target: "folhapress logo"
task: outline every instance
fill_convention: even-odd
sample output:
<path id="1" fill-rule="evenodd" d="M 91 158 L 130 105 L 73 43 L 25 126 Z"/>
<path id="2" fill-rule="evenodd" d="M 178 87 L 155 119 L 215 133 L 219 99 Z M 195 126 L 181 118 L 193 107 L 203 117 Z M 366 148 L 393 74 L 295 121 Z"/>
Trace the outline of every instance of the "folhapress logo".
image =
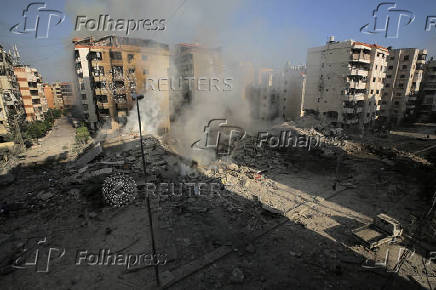
<path id="1" fill-rule="evenodd" d="M 375 10 L 373 10 L 373 21 L 361 27 L 360 30 L 363 33 L 368 34 L 372 34 L 385 33 L 385 38 L 398 38 L 401 24 L 403 23 L 404 26 L 408 25 L 414 21 L 415 17 L 414 13 L 407 10 L 397 9 L 396 3 L 392 2 L 384 2 L 379 4 Z"/>
<path id="2" fill-rule="evenodd" d="M 230 155 L 232 149 L 232 145 L 245 137 L 245 130 L 239 127 L 235 126 L 228 125 L 228 124 L 226 119 L 213 119 L 208 122 L 208 125 L 204 127 L 204 138 L 202 144 L 200 144 L 202 140 L 201 139 L 194 142 L 191 146 L 192 149 L 197 150 L 202 150 L 210 148 L 216 150 L 216 154 L 221 156 L 226 155 Z"/>
<path id="3" fill-rule="evenodd" d="M 54 26 L 56 26 L 63 22 L 65 18 L 65 16 L 63 12 L 57 10 L 47 9 L 46 3 L 40 2 L 35 2 L 29 4 L 23 11 L 23 17 L 22 22 L 16 24 L 10 28 L 10 32 L 17 34 L 21 34 L 34 33 L 36 39 L 48 38 L 50 27 L 54 21 L 55 22 Z"/>
<path id="4" fill-rule="evenodd" d="M 12 265 L 13 268 L 20 269 L 34 268 L 35 272 L 41 272 L 45 273 L 49 272 L 49 267 L 51 263 L 60 259 L 65 255 L 65 249 L 50 247 L 47 246 L 47 239 L 45 236 L 43 239 L 36 241 L 36 245 L 32 245 L 28 248 L 24 248 L 22 254 L 16 259 Z"/>

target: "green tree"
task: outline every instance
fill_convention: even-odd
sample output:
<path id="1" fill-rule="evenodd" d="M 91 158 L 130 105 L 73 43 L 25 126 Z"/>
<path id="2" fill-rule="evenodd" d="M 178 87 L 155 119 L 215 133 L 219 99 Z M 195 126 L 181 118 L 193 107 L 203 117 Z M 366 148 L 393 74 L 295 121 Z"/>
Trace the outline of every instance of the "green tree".
<path id="1" fill-rule="evenodd" d="M 76 134 L 75 139 L 76 137 L 76 142 L 80 144 L 84 144 L 89 140 L 90 136 L 89 132 L 86 126 L 82 125 L 81 127 L 76 128 Z"/>

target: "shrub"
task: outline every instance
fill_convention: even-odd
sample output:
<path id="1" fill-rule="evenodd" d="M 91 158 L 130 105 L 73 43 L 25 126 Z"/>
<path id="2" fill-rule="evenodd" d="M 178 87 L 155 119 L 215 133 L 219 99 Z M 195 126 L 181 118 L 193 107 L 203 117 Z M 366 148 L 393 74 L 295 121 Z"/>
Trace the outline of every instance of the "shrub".
<path id="1" fill-rule="evenodd" d="M 75 135 L 76 141 L 77 143 L 84 144 L 89 140 L 90 136 L 89 132 L 87 128 L 87 127 L 82 125 L 81 127 L 76 128 L 76 137 Z"/>

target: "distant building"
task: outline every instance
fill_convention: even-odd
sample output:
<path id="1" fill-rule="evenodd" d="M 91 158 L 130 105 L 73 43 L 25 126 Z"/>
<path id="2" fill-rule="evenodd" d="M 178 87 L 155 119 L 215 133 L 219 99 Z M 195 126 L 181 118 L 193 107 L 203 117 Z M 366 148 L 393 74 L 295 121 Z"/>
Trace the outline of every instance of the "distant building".
<path id="1" fill-rule="evenodd" d="M 11 113 L 20 115 L 24 115 L 23 103 L 20 91 L 15 74 L 14 75 L 13 60 L 11 54 L 5 51 L 1 45 L 0 48 L 0 140 L 2 140 L 8 132 L 9 126 L 13 126 L 13 124 L 9 124 L 9 118 L 8 118 Z"/>
<path id="2" fill-rule="evenodd" d="M 418 117 L 423 121 L 436 122 L 436 62 L 433 58 L 426 63 L 425 68 L 423 80 L 421 87 L 418 106 L 419 106 L 419 110 Z"/>
<path id="3" fill-rule="evenodd" d="M 275 73 L 272 80 L 273 86 L 279 96 L 279 116 L 285 121 L 295 120 L 301 116 L 302 116 L 302 100 L 305 92 L 306 72 L 306 66 L 292 66 L 288 61 L 283 69 Z"/>
<path id="4" fill-rule="evenodd" d="M 301 107 L 305 84 L 305 66 L 291 66 L 288 61 L 282 70 L 275 71 L 268 68 L 263 68 L 256 70 L 255 77 L 255 82 L 248 86 L 247 91 L 247 97 L 250 101 L 251 115 L 253 119 L 263 121 L 271 121 L 276 120 L 287 121 L 294 120 L 301 116 Z"/>
<path id="5" fill-rule="evenodd" d="M 386 48 L 373 44 L 368 44 L 351 40 L 336 42 L 332 36 L 325 46 L 309 48 L 307 58 L 307 70 L 305 91 L 303 105 L 304 114 L 316 113 L 321 119 L 338 126 L 346 127 L 369 124 L 375 121 L 380 108 L 379 103 L 381 96 L 389 52 Z"/>
<path id="6" fill-rule="evenodd" d="M 203 96 L 210 93 L 210 90 L 202 91 L 198 89 L 198 84 L 199 78 L 205 78 L 207 82 L 214 78 L 218 78 L 218 85 L 223 89 L 223 68 L 221 52 L 221 48 L 210 48 L 204 47 L 198 44 L 190 44 L 182 43 L 176 45 L 174 59 L 174 71 L 171 72 L 174 90 L 171 90 L 171 120 L 174 121 L 177 117 L 183 111 L 184 107 L 190 105 Z"/>
<path id="7" fill-rule="evenodd" d="M 51 85 L 47 83 L 44 83 L 43 86 L 43 90 L 45 97 L 47 101 L 47 105 L 49 109 L 54 109 L 55 107 L 54 96 L 53 89 Z"/>
<path id="8" fill-rule="evenodd" d="M 61 84 L 60 82 L 61 89 L 61 93 L 63 101 L 64 108 L 67 110 L 71 110 L 76 103 L 76 96 L 75 92 L 74 87 L 71 82 L 62 82 Z"/>
<path id="9" fill-rule="evenodd" d="M 385 83 L 381 100 L 381 109 L 379 113 L 379 118 L 381 121 L 390 122 L 397 124 L 405 118 L 415 115 L 416 111 L 416 101 L 418 93 L 420 89 L 427 52 L 427 50 L 422 50 L 414 48 L 403 48 L 401 49 L 393 49 L 389 51 L 388 68 L 387 66 Z"/>
<path id="10" fill-rule="evenodd" d="M 149 40 L 131 38 L 115 36 L 108 36 L 100 39 L 87 38 L 83 39 L 73 39 L 74 47 L 74 60 L 77 79 L 76 87 L 81 103 L 81 107 L 85 121 L 92 130 L 104 126 L 108 129 L 118 129 L 126 123 L 129 112 L 135 103 L 131 95 L 145 93 L 147 79 L 152 78 L 156 80 L 160 78 L 168 79 L 169 61 L 169 49 L 168 45 Z M 154 91 L 153 96 L 160 107 L 159 116 L 158 133 L 165 133 L 169 127 L 169 91 Z"/>
<path id="11" fill-rule="evenodd" d="M 14 67 L 14 72 L 17 78 L 24 106 L 27 121 L 44 120 L 44 115 L 42 114 L 48 110 L 48 106 L 47 101 L 44 95 L 43 87 L 42 82 L 42 78 L 36 69 L 26 65 L 19 65 Z"/>

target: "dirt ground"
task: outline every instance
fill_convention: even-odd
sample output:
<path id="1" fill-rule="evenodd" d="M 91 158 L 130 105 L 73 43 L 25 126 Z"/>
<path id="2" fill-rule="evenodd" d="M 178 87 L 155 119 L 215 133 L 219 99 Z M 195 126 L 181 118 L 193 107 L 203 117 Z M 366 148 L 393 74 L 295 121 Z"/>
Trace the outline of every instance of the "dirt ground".
<path id="1" fill-rule="evenodd" d="M 74 167 L 74 162 L 59 163 L 50 159 L 46 164 L 22 164 L 13 170 L 15 180 L 0 190 L 2 205 L 0 237 L 0 282 L 3 289 L 156 289 L 155 267 L 147 263 L 128 266 L 123 257 L 151 253 L 151 237 L 145 196 L 150 196 L 157 251 L 165 259 L 159 266 L 161 287 L 173 289 L 433 289 L 436 285 L 436 266 L 430 259 L 436 245 L 427 214 L 431 206 L 435 170 L 433 165 L 422 164 L 404 154 L 395 154 L 386 149 L 395 144 L 408 153 L 418 151 L 436 144 L 435 140 L 422 141 L 412 137 L 395 135 L 387 139 L 372 137 L 366 139 L 360 150 L 344 151 L 339 148 L 332 153 L 320 150 L 309 151 L 295 148 L 258 151 L 249 146 L 236 148 L 234 156 L 206 165 L 197 165 L 176 154 L 159 140 L 148 136 L 145 141 L 147 175 L 144 179 L 138 138 L 130 138 L 106 143 L 101 154 L 83 167 Z M 404 228 L 402 238 L 371 250 L 352 235 L 352 230 L 370 222 L 378 213 L 385 213 L 399 221 Z M 116 173 L 131 177 L 137 182 L 138 196 L 132 204 L 121 208 L 113 208 L 104 204 L 101 191 L 105 178 Z M 103 249 L 121 255 L 119 263 L 106 265 L 79 258 L 91 253 L 98 255 Z M 150 183 L 176 185 L 170 193 L 149 187 Z M 30 263 L 37 248 L 40 254 L 36 264 Z M 428 149 L 422 158 L 435 153 L 434 149 Z M 98 170 L 111 168 L 110 174 Z"/>

